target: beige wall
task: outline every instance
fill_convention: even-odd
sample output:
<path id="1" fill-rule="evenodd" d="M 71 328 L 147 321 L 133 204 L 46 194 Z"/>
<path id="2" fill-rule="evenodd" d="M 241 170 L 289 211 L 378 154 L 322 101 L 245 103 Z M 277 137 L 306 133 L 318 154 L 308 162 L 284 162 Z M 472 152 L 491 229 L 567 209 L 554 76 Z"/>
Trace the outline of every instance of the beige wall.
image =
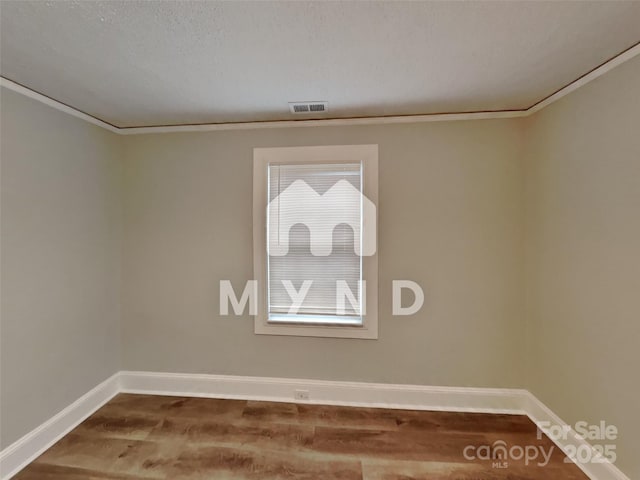
<path id="1" fill-rule="evenodd" d="M 640 94 L 640 61 L 638 57 L 527 119 L 329 128 L 298 128 L 134 136 L 119 138 L 10 92 L 2 91 L 2 440 L 3 447 L 61 409 L 117 369 L 257 375 L 437 385 L 526 387 L 568 422 L 605 420 L 619 426 L 618 465 L 632 477 L 640 477 L 634 434 L 640 428 L 638 367 L 640 258 Z M 252 276 L 252 149 L 256 147 L 362 143 L 380 144 L 379 264 L 380 339 L 367 340 L 255 336 L 252 317 L 219 317 L 218 283 L 229 278 L 238 289 Z M 392 279 L 415 279 L 427 294 L 424 309 L 414 317 L 392 318 L 390 305 Z M 123 202 L 122 282 L 120 286 L 119 199 Z"/>
<path id="2" fill-rule="evenodd" d="M 528 152 L 526 163 L 527 252 L 528 388 L 570 424 L 582 419 L 593 423 L 603 420 L 617 425 L 621 432 L 618 444 L 618 465 L 632 478 L 640 478 L 637 435 L 640 430 L 640 380 L 638 351 L 640 347 L 640 91 L 640 56 L 554 104 L 529 119 Z"/>
<path id="3" fill-rule="evenodd" d="M 1 446 L 5 447 L 51 417 L 119 369 L 119 321 L 120 215 L 119 190 L 120 140 L 115 135 L 3 88 L 1 92 L 1 258 L 1 411 Z"/>
<path id="4" fill-rule="evenodd" d="M 515 387 L 524 385 L 520 360 L 523 343 L 523 224 L 521 123 L 516 120 L 329 128 L 299 128 L 138 136 L 125 138 L 125 216 L 123 306 L 123 360 L 125 369 L 141 370 L 275 376 L 438 385 Z M 252 277 L 252 151 L 253 147 L 379 143 L 379 282 L 380 340 L 334 339 L 253 335 L 253 317 L 219 317 L 218 281 L 229 278 L 238 290 Z M 422 311 L 413 317 L 391 317 L 391 280 L 412 278 L 423 286 L 426 298 Z"/>

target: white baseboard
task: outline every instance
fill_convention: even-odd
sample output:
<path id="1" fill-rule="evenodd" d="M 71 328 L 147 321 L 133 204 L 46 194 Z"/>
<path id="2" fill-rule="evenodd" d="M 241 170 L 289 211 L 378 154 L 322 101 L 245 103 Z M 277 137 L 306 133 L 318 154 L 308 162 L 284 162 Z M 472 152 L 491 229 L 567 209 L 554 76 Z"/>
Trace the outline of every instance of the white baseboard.
<path id="1" fill-rule="evenodd" d="M 549 429 L 553 427 L 568 428 L 571 426 L 563 421 L 550 409 L 542 402 L 530 392 L 528 392 L 523 407 L 530 419 L 539 426 L 539 427 L 565 454 L 571 458 L 579 448 L 585 448 L 589 450 L 589 458 L 598 458 L 593 446 L 586 440 L 578 435 L 578 433 L 572 428 L 568 430 L 567 435 L 554 436 L 550 434 Z M 607 461 L 602 461 L 602 463 L 591 462 L 581 463 L 576 461 L 576 465 L 592 480 L 631 480 L 613 464 Z M 549 425 L 549 428 L 543 428 L 542 425 Z"/>
<path id="2" fill-rule="evenodd" d="M 0 452 L 0 478 L 7 480 L 17 473 L 103 405 L 119 392 L 118 378 L 119 374 L 117 373 L 98 385 L 54 416 Z"/>
<path id="3" fill-rule="evenodd" d="M 295 390 L 306 390 L 309 394 L 309 400 L 303 403 L 406 409 L 515 414 L 527 414 L 535 423 L 548 422 L 552 425 L 566 425 L 553 412 L 528 391 L 521 389 L 508 389 L 406 385 L 239 376 L 121 371 L 96 387 L 58 414 L 32 431 L 0 453 L 0 479 L 7 480 L 15 474 L 119 392 L 179 396 L 187 396 L 284 402 L 294 402 Z M 586 463 L 578 465 L 591 480 L 630 480 L 612 463 Z M 567 453 L 567 447 L 584 445 L 593 450 L 591 445 L 572 431 L 565 442 L 554 440 L 560 449 Z"/>
<path id="4" fill-rule="evenodd" d="M 528 392 L 524 390 L 483 388 L 451 387 L 441 387 L 351 382 L 239 376 L 159 373 L 125 371 L 120 373 L 121 388 L 123 392 L 134 393 L 149 393 L 163 395 L 175 395 L 285 402 L 294 402 L 294 390 L 308 390 L 310 399 L 304 403 L 334 405 L 471 412 L 524 414 L 521 406 Z"/>

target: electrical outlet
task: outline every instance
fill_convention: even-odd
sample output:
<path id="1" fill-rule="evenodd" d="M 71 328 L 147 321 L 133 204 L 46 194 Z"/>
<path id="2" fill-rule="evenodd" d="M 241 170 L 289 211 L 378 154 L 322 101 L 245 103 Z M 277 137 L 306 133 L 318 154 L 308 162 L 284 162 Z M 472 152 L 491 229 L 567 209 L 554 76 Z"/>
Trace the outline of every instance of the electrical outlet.
<path id="1" fill-rule="evenodd" d="M 308 390 L 303 390 L 299 389 L 301 390 L 295 390 L 294 392 L 294 396 L 295 400 L 306 401 L 310 400 L 310 395 Z"/>

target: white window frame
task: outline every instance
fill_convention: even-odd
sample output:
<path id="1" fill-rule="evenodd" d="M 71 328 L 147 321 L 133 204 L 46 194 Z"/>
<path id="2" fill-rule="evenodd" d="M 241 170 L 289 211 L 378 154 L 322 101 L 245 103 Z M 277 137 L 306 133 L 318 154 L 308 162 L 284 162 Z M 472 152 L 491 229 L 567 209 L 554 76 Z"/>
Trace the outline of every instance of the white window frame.
<path id="1" fill-rule="evenodd" d="M 378 145 L 340 145 L 334 146 L 283 147 L 275 148 L 254 148 L 253 195 L 253 228 L 254 278 L 258 284 L 257 307 L 254 329 L 256 334 L 370 339 L 378 339 L 378 260 L 377 247 L 375 255 L 362 257 L 362 274 L 366 284 L 366 313 L 362 318 L 362 325 L 355 326 L 345 325 L 293 324 L 272 323 L 268 322 L 268 298 L 266 219 L 268 201 L 268 166 L 276 164 L 333 163 L 347 163 L 362 162 L 363 168 L 362 179 L 363 193 L 376 207 L 376 248 L 377 243 L 378 165 Z"/>

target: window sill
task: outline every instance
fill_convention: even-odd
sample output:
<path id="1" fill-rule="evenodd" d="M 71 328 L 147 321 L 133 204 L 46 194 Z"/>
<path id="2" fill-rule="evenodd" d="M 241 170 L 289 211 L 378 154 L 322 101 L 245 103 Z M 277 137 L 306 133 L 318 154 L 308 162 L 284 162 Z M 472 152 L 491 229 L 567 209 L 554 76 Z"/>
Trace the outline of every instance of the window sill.
<path id="1" fill-rule="evenodd" d="M 363 322 L 362 317 L 349 316 L 319 315 L 278 314 L 271 314 L 268 320 L 268 324 L 273 325 L 306 325 L 326 327 L 334 326 L 341 327 L 347 326 L 356 327 L 363 327 Z"/>

